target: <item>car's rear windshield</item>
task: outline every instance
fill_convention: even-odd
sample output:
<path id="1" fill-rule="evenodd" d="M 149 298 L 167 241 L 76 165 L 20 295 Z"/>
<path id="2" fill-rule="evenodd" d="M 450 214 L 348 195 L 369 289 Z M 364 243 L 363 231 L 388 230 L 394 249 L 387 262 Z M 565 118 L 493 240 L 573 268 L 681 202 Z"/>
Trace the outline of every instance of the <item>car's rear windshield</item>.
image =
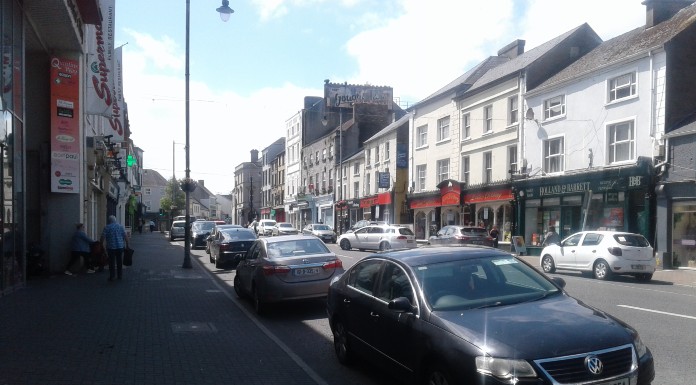
<path id="1" fill-rule="evenodd" d="M 330 230 L 330 229 L 328 225 L 315 225 L 313 226 L 314 230 Z"/>
<path id="2" fill-rule="evenodd" d="M 261 223 L 265 226 L 275 226 L 276 224 L 276 222 L 274 221 L 262 221 Z"/>
<path id="3" fill-rule="evenodd" d="M 225 237 L 232 240 L 251 240 L 256 239 L 255 234 L 251 231 L 247 230 L 233 229 L 223 229 L 222 231 Z"/>
<path id="4" fill-rule="evenodd" d="M 268 244 L 268 256 L 272 258 L 286 258 L 307 255 L 331 253 L 331 252 L 321 240 L 312 237 L 312 238 L 301 239 L 277 242 L 272 242 Z"/>
<path id="5" fill-rule="evenodd" d="M 280 227 L 292 227 L 292 224 L 288 223 L 281 223 L 277 225 Z"/>
<path id="6" fill-rule="evenodd" d="M 459 231 L 463 234 L 472 235 L 479 235 L 479 236 L 483 235 L 487 235 L 487 230 L 483 228 L 474 227 L 472 228 L 463 228 Z"/>
<path id="7" fill-rule="evenodd" d="M 215 225 L 215 223 L 213 222 L 197 222 L 193 224 L 194 229 L 203 230 L 212 230 L 212 229 Z"/>
<path id="8" fill-rule="evenodd" d="M 625 246 L 642 247 L 646 247 L 650 245 L 646 238 L 641 235 L 637 234 L 616 234 L 612 237 L 620 244 Z"/>
<path id="9" fill-rule="evenodd" d="M 175 222 L 171 225 L 174 227 L 184 227 L 185 222 Z"/>
<path id="10" fill-rule="evenodd" d="M 398 232 L 402 235 L 414 235 L 414 233 L 409 229 L 411 228 L 404 227 L 400 227 L 398 230 Z"/>

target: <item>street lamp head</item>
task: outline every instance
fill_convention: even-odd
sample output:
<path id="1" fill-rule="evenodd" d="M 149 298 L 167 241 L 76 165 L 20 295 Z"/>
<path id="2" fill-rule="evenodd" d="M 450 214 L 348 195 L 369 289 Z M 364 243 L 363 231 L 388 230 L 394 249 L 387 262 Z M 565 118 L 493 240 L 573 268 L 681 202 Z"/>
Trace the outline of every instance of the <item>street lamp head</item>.
<path id="1" fill-rule="evenodd" d="M 234 13 L 234 10 L 229 7 L 229 1 L 227 0 L 222 0 L 222 6 L 217 8 L 216 11 L 220 13 L 220 17 L 223 22 L 227 22 L 229 19 L 232 13 Z"/>

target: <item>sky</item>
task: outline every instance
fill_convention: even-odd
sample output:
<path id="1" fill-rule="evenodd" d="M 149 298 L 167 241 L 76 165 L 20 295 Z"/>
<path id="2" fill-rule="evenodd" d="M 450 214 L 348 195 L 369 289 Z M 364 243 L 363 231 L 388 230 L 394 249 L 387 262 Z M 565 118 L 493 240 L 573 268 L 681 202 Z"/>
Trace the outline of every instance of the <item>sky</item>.
<path id="1" fill-rule="evenodd" d="M 499 49 L 518 39 L 526 40 L 526 51 L 587 22 L 604 41 L 645 24 L 645 7 L 640 0 L 489 0 L 485 1 L 429 0 L 231 0 L 229 5 L 235 12 L 227 22 L 222 22 L 216 9 L 222 0 L 190 0 L 189 53 L 189 152 L 191 178 L 204 181 L 205 187 L 215 194 L 229 194 L 234 187 L 234 170 L 237 165 L 250 161 L 252 148 L 261 151 L 285 135 L 285 122 L 302 109 L 305 96 L 323 96 L 323 81 L 392 87 L 394 96 L 403 108 L 416 103 L 446 85 L 487 57 L 496 55 Z M 127 104 L 132 141 L 144 151 L 142 168 L 156 170 L 166 178 L 185 178 L 186 130 L 185 115 L 186 0 L 116 0 L 115 46 L 123 46 L 124 97 Z"/>

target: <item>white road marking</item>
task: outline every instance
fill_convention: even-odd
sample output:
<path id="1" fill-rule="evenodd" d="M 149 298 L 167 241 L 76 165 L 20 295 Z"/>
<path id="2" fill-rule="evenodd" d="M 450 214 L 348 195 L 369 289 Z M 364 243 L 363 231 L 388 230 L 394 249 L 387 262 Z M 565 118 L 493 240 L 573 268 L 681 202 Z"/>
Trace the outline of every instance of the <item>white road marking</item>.
<path id="1" fill-rule="evenodd" d="M 666 312 L 656 310 L 637 307 L 626 305 L 618 305 L 616 306 L 627 308 L 638 310 L 655 313 L 679 317 L 696 320 L 696 317 L 681 314 Z"/>

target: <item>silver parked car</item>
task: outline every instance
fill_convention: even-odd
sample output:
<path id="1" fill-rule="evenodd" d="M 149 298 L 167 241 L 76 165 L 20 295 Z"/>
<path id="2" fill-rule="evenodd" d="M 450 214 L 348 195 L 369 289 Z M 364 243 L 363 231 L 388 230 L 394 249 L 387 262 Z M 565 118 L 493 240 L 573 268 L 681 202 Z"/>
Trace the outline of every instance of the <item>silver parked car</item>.
<path id="1" fill-rule="evenodd" d="M 366 249 L 381 250 L 396 249 L 413 248 L 417 247 L 414 233 L 408 227 L 395 225 L 368 225 L 353 232 L 343 234 L 338 237 L 338 243 L 343 250 L 348 250 L 356 248 L 362 251 Z"/>
<path id="2" fill-rule="evenodd" d="M 175 220 L 172 224 L 169 234 L 169 241 L 173 241 L 178 238 L 185 238 L 185 231 L 186 221 L 184 220 Z"/>
<path id="3" fill-rule="evenodd" d="M 273 229 L 272 230 L 272 234 L 273 236 L 284 235 L 291 235 L 298 234 L 298 230 L 290 223 L 284 222 L 277 222 Z"/>
<path id="4" fill-rule="evenodd" d="M 262 238 L 257 239 L 246 254 L 237 265 L 234 281 L 234 289 L 239 297 L 251 297 L 257 313 L 262 313 L 267 304 L 283 301 L 325 297 L 330 283 L 334 277 L 340 276 L 344 271 L 342 261 L 320 240 L 314 236 L 292 235 Z"/>
<path id="5" fill-rule="evenodd" d="M 302 234 L 309 235 L 313 235 L 321 239 L 327 243 L 336 243 L 337 236 L 333 229 L 329 226 L 325 224 L 308 224 L 302 229 Z"/>
<path id="6" fill-rule="evenodd" d="M 595 278 L 601 280 L 610 279 L 613 274 L 622 274 L 633 275 L 640 281 L 650 281 L 656 269 L 656 262 L 652 247 L 646 238 L 639 234 L 610 231 L 583 231 L 571 235 L 559 243 L 547 246 L 541 251 L 540 265 L 544 272 L 553 273 L 556 269 L 592 272 Z"/>

